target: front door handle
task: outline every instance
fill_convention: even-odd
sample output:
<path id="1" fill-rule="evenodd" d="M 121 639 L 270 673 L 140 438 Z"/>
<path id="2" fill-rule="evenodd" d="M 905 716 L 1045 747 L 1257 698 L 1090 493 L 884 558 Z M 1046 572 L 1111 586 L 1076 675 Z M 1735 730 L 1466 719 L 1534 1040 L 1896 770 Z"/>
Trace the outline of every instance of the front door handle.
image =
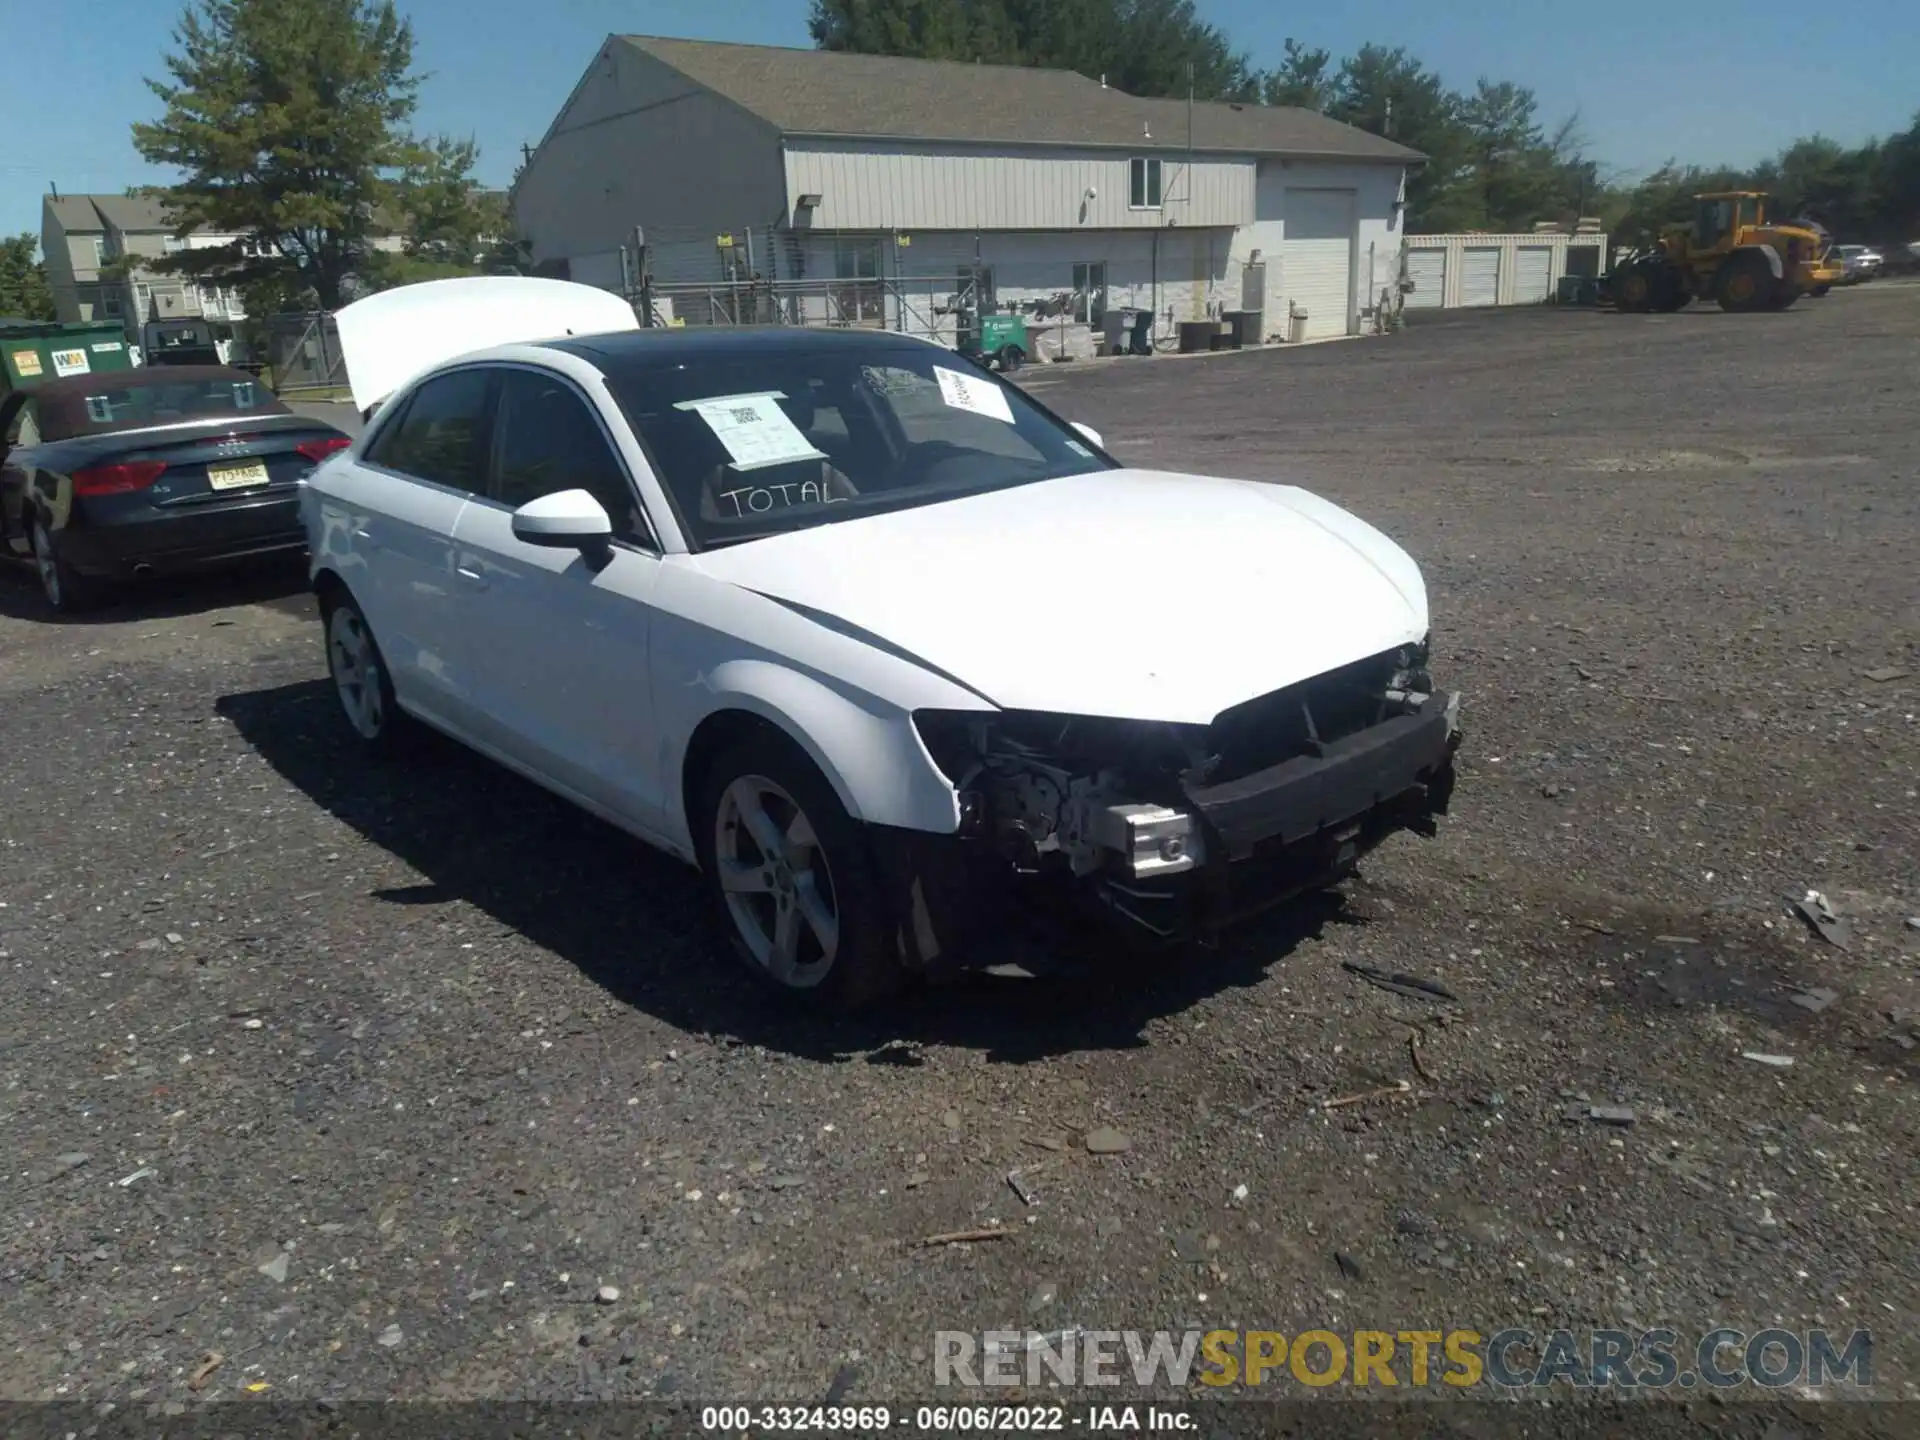
<path id="1" fill-rule="evenodd" d="M 469 582 L 476 589 L 487 589 L 489 583 L 482 573 L 464 566 L 459 566 L 456 571 L 459 576 Z"/>

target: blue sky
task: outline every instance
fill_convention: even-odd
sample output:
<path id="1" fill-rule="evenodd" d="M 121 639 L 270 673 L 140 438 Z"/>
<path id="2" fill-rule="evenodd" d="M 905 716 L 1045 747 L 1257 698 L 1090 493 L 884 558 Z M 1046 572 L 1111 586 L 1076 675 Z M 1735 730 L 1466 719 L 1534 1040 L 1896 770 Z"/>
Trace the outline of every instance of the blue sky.
<path id="1" fill-rule="evenodd" d="M 1905 127 L 1920 103 L 1920 35 L 1910 0 L 1856 0 L 1838 9 L 1792 0 L 1748 0 L 1734 12 L 1723 6 L 1670 6 L 1646 11 L 1564 0 L 1362 0 L 1293 12 L 1260 0 L 1201 0 L 1200 9 L 1263 64 L 1276 63 L 1288 35 L 1342 54 L 1370 40 L 1405 46 L 1457 87 L 1486 75 L 1532 86 L 1550 122 L 1578 109 L 1595 157 L 1612 170 L 1643 172 L 1666 157 L 1742 163 L 1771 153 L 1798 135 L 1820 131 L 1848 143 Z M 417 64 L 430 73 L 418 119 L 420 129 L 474 136 L 482 146 L 481 179 L 504 184 L 521 142 L 536 142 L 605 34 L 611 31 L 805 45 L 805 0 L 414 0 L 401 0 L 415 27 Z M 172 177 L 142 165 L 129 143 L 128 125 L 158 111 L 142 77 L 157 76 L 179 11 L 175 0 L 90 0 L 85 5 L 20 2 L 7 19 L 10 82 L 0 93 L 0 235 L 39 229 L 40 199 L 51 181 L 67 192 L 106 191 Z M 1658 23 L 1623 23 L 1629 14 Z"/>

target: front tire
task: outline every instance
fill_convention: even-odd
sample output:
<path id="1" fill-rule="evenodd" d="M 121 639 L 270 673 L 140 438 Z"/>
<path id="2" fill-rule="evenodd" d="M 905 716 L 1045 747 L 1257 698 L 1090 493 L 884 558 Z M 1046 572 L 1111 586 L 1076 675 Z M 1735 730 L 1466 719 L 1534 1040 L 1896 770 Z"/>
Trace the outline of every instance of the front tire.
<path id="1" fill-rule="evenodd" d="M 329 672 L 338 699 L 349 725 L 369 752 L 379 757 L 398 753 L 408 738 L 408 719 L 398 707 L 385 659 L 362 612 L 351 598 L 342 594 L 323 599 L 322 612 Z"/>
<path id="2" fill-rule="evenodd" d="M 1781 282 L 1776 281 L 1767 262 L 1759 254 L 1749 251 L 1731 256 L 1721 266 L 1715 278 L 1715 298 L 1721 309 L 1728 312 L 1745 313 L 1773 307 L 1775 289 Z"/>
<path id="3" fill-rule="evenodd" d="M 96 607 L 104 597 L 103 587 L 97 582 L 79 573 L 59 555 L 57 545 L 42 519 L 35 518 L 30 533 L 30 545 L 44 599 L 56 613 L 72 614 Z"/>
<path id="4" fill-rule="evenodd" d="M 1628 265 L 1615 274 L 1612 281 L 1612 290 L 1616 308 L 1623 313 L 1645 313 L 1653 309 L 1653 268 L 1642 262 Z"/>
<path id="5" fill-rule="evenodd" d="M 762 732 L 733 743 L 713 760 L 699 786 L 690 817 L 712 910 L 732 949 L 759 983 L 786 1002 L 823 1013 L 856 1009 L 898 990 L 902 977 L 877 871 L 862 827 L 852 820 L 829 783 L 800 748 L 780 734 Z"/>

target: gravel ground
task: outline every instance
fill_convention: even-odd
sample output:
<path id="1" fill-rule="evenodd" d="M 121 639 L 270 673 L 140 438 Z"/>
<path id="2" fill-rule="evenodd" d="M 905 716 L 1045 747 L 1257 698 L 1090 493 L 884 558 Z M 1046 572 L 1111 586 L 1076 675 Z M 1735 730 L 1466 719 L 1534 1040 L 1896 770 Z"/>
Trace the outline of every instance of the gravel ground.
<path id="1" fill-rule="evenodd" d="M 1270 353 L 1031 370 L 1026 383 L 1133 463 L 1300 480 L 1384 526 L 1428 567 L 1441 681 L 1464 689 L 1470 732 L 1454 814 L 1436 840 L 1397 839 L 1333 902 L 1279 915 L 1200 960 L 1045 982 L 982 977 L 854 1023 L 798 1023 L 764 1007 L 712 951 L 683 869 L 448 744 L 390 769 L 363 763 L 336 714 L 299 577 L 266 574 L 150 595 L 88 623 L 46 624 L 24 575 L 0 576 L 0 959 L 13 999 L 0 1039 L 5 1104 L 0 1396 L 195 1403 L 270 1384 L 274 1398 L 662 1396 L 790 1401 L 928 1396 L 935 1329 L 1673 1326 L 1872 1328 L 1877 1394 L 1916 1395 L 1916 1070 L 1920 643 L 1920 467 L 1912 437 L 1920 288 L 1883 286 L 1765 316 L 1534 313 L 1438 319 L 1394 338 Z M 1365 986 L 1344 961 L 1435 978 L 1458 1000 L 1432 1004 Z M 1782 904 L 1819 888 L 1851 927 L 1846 950 L 1822 942 Z M 1000 1222 L 1002 1242 L 918 1249 L 920 1237 Z M 1567 1118 L 1587 1105 L 1632 1107 L 1629 1126 Z M 1329 1110 L 1324 1101 L 1404 1082 L 1407 1094 Z M 1122 1132 L 1122 1154 L 1086 1153 L 1096 1127 Z M 187 1381 L 210 1351 L 225 1359 L 197 1391 Z M 1029 1207 L 1005 1177 L 1032 1165 Z"/>

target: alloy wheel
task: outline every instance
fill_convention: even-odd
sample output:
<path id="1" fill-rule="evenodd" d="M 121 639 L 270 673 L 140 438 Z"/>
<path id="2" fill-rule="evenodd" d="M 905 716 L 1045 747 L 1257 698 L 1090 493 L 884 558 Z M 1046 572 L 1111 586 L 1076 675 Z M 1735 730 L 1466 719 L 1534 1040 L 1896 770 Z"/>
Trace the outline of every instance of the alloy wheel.
<path id="1" fill-rule="evenodd" d="M 363 618 L 349 605 L 335 607 L 328 620 L 328 648 L 329 664 L 343 709 L 352 725 L 361 736 L 369 741 L 378 739 L 386 723 L 382 691 L 379 657 Z"/>
<path id="2" fill-rule="evenodd" d="M 47 601 L 57 609 L 64 605 L 58 561 L 50 538 L 43 523 L 35 522 L 31 535 L 31 545 L 39 579 Z"/>
<path id="3" fill-rule="evenodd" d="M 830 866 L 811 819 L 784 788 L 762 775 L 740 775 L 722 793 L 715 817 L 715 862 L 726 909 L 740 939 L 755 962 L 777 983 L 795 989 L 811 989 L 827 979 L 839 950 L 839 915 Z"/>

